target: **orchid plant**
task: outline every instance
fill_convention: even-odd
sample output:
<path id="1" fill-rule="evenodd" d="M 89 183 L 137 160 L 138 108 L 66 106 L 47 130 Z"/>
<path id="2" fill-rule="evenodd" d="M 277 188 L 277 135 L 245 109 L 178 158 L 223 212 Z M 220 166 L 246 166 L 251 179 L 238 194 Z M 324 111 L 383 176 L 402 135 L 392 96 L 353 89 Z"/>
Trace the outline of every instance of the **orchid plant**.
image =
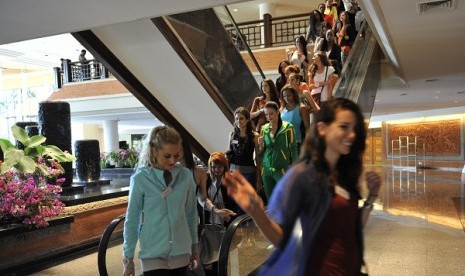
<path id="1" fill-rule="evenodd" d="M 29 137 L 24 129 L 18 126 L 14 125 L 12 129 L 13 136 L 25 146 L 23 150 L 16 148 L 8 139 L 0 139 L 0 146 L 4 155 L 4 160 L 0 162 L 0 222 L 20 221 L 27 226 L 40 228 L 48 226 L 48 219 L 57 216 L 64 211 L 64 205 L 60 199 L 61 188 L 60 184 L 65 180 L 59 177 L 63 174 L 64 169 L 58 162 L 71 162 L 75 160 L 75 157 L 53 145 L 42 145 L 46 140 L 45 136 L 37 135 Z"/>

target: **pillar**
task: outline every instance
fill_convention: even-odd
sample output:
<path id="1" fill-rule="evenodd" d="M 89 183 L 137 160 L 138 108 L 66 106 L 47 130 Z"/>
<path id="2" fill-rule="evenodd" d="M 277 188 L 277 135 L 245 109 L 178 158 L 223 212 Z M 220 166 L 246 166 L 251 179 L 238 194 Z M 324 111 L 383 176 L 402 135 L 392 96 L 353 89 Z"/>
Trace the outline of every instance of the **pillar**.
<path id="1" fill-rule="evenodd" d="M 39 133 L 47 138 L 45 144 L 57 146 L 60 150 L 72 153 L 71 144 L 71 130 L 70 107 L 69 102 L 59 102 L 45 101 L 39 103 L 38 119 Z M 59 164 L 61 164 L 65 171 L 63 177 L 65 178 L 65 182 L 63 182 L 62 186 L 71 186 L 73 179 L 73 173 L 72 162 L 64 162 Z"/>
<path id="2" fill-rule="evenodd" d="M 34 136 L 39 135 L 39 129 L 37 124 L 33 125 L 29 125 L 25 127 L 25 130 L 29 137 L 30 137 Z"/>
<path id="3" fill-rule="evenodd" d="M 74 145 L 76 161 L 76 174 L 79 181 L 85 182 L 89 182 L 98 181 L 100 178 L 101 169 L 100 171 L 100 154 L 99 141 L 90 139 L 88 140 L 77 140 Z"/>
<path id="4" fill-rule="evenodd" d="M 263 20 L 271 18 L 275 16 L 276 14 L 276 4 L 274 3 L 263 3 L 259 4 L 259 16 L 260 20 Z M 271 28 L 271 25 L 267 26 L 266 25 L 262 28 L 261 35 L 261 43 L 265 45 L 267 48 L 266 44 L 267 44 L 266 36 L 270 34 L 271 33 L 272 35 L 272 30 L 270 30 L 264 31 L 267 29 Z M 268 41 L 273 41 L 272 38 L 268 38 Z M 269 16 L 264 16 L 267 15 Z"/>
<path id="5" fill-rule="evenodd" d="M 106 120 L 108 121 L 104 121 L 103 125 L 104 135 L 104 152 L 108 153 L 114 150 L 118 150 L 119 148 L 119 138 L 118 125 L 118 121 L 114 120 Z"/>

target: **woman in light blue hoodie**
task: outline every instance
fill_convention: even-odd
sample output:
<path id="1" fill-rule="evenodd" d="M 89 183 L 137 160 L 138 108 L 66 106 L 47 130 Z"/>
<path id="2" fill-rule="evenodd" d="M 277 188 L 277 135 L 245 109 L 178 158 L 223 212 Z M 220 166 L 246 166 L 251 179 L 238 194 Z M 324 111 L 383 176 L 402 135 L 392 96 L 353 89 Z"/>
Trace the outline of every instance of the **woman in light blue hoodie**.
<path id="1" fill-rule="evenodd" d="M 184 276 L 189 265 L 196 267 L 199 262 L 197 227 L 198 221 L 195 193 L 196 185 L 189 170 L 176 164 L 182 155 L 182 140 L 178 132 L 170 127 L 162 126 L 153 128 L 145 138 L 139 159 L 137 170 L 131 178 L 128 204 L 124 229 L 123 258 L 124 276 L 135 275 L 134 264 L 133 260 L 137 241 L 139 240 L 140 251 L 138 255 L 144 275 L 180 275 Z"/>

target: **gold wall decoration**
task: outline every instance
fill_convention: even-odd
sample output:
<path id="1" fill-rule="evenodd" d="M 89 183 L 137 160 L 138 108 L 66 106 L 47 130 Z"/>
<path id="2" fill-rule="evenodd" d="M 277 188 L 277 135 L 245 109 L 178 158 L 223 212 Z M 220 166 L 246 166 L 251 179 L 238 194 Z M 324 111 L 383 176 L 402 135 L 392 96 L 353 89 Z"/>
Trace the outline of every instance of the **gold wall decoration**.
<path id="1" fill-rule="evenodd" d="M 398 138 L 400 136 L 408 136 L 411 142 L 414 141 L 414 137 L 417 136 L 417 155 L 423 155 L 423 144 L 425 148 L 425 155 L 439 157 L 439 156 L 450 157 L 460 157 L 462 154 L 461 148 L 462 140 L 462 120 L 458 119 L 449 120 L 426 122 L 400 124 L 386 124 L 388 155 L 392 152 L 391 146 L 391 141 Z"/>

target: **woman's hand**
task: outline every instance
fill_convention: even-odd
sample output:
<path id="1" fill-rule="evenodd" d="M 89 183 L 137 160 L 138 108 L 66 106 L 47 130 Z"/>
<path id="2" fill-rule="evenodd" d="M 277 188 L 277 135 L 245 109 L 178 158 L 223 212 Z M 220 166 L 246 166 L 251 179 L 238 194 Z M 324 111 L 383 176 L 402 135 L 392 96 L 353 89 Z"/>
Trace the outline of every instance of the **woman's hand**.
<path id="1" fill-rule="evenodd" d="M 225 208 L 223 209 L 217 209 L 215 208 L 214 210 L 216 214 L 220 216 L 220 217 L 223 221 L 228 222 L 230 221 L 232 216 L 236 216 L 238 214 L 230 210 Z"/>
<path id="2" fill-rule="evenodd" d="M 199 253 L 193 253 L 190 258 L 189 269 L 190 270 L 195 270 L 199 267 L 200 263 L 200 257 Z"/>
<path id="3" fill-rule="evenodd" d="M 378 173 L 374 172 L 375 171 L 370 171 L 365 174 L 366 185 L 369 192 L 369 195 L 376 196 L 378 196 L 381 185 L 381 178 Z"/>
<path id="4" fill-rule="evenodd" d="M 123 258 L 123 276 L 135 276 L 135 268 L 133 260 L 128 258 Z"/>

